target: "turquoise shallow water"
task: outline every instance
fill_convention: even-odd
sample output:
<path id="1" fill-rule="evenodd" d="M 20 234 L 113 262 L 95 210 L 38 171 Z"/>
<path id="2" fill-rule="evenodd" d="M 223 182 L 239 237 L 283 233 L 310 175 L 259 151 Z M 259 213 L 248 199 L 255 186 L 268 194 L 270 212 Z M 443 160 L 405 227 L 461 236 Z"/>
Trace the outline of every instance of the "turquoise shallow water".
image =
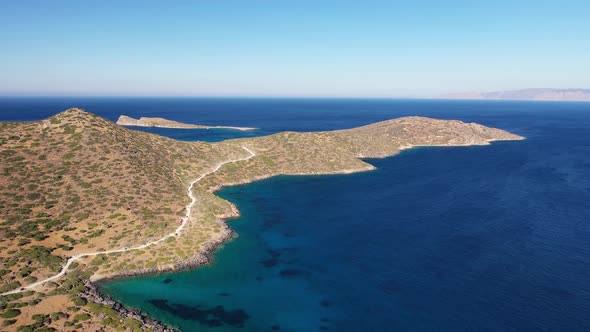
<path id="1" fill-rule="evenodd" d="M 272 272 L 270 265 L 276 264 L 272 259 L 278 259 L 282 251 L 291 246 L 280 235 L 267 233 L 268 237 L 262 235 L 272 221 L 256 213 L 256 206 L 246 203 L 240 205 L 241 212 L 249 217 L 230 221 L 232 227 L 240 236 L 227 244 L 215 255 L 215 263 L 196 270 L 110 282 L 102 285 L 103 289 L 115 297 L 129 299 L 128 305 L 139 307 L 150 306 L 158 311 L 171 322 L 175 322 L 186 330 L 208 331 L 232 331 L 243 326 L 253 330 L 268 330 L 274 325 L 281 325 L 286 318 L 296 330 L 308 330 L 316 325 L 320 317 L 321 308 L 319 294 L 314 293 L 305 282 L 297 278 L 285 278 Z M 235 316 L 235 323 L 230 317 L 223 326 L 211 325 L 198 321 L 199 310 L 214 310 L 218 306 L 222 306 L 229 316 Z M 267 241 L 281 243 L 275 254 L 268 250 L 274 250 L 262 245 Z M 207 319 L 223 321 L 219 316 L 211 315 Z M 167 307 L 153 300 L 166 300 Z M 143 296 L 146 290 L 150 293 L 149 299 Z M 254 185 L 253 190 L 267 191 Z M 231 195 L 231 189 L 227 189 L 223 193 Z M 309 320 L 310 316 L 315 316 L 316 320 Z M 263 284 L 265 292 L 260 292 Z M 197 308 L 193 308 L 197 304 L 201 305 Z"/>
<path id="2" fill-rule="evenodd" d="M 414 114 L 475 121 L 528 136 L 526 141 L 497 142 L 489 146 L 450 148 L 423 148 L 408 150 L 393 158 L 369 161 L 378 167 L 378 171 L 343 176 L 279 177 L 243 186 L 224 188 L 219 195 L 236 203 L 243 216 L 228 223 L 240 235 L 216 252 L 213 264 L 195 270 L 118 280 L 101 284 L 102 290 L 129 306 L 141 308 L 157 318 L 188 331 L 541 331 L 590 331 L 590 204 L 590 104 L 563 103 L 392 101 L 281 101 L 245 102 L 233 101 L 192 101 L 197 113 L 215 109 L 209 116 L 212 122 L 235 119 L 235 125 L 268 127 L 260 132 L 345 128 L 401 115 Z M 113 117 L 107 109 L 120 109 L 116 100 L 101 104 L 103 115 Z M 196 115 L 180 109 L 169 116 L 182 121 Z M 176 101 L 160 102 L 172 109 Z M 252 123 L 258 117 L 265 126 Z"/>

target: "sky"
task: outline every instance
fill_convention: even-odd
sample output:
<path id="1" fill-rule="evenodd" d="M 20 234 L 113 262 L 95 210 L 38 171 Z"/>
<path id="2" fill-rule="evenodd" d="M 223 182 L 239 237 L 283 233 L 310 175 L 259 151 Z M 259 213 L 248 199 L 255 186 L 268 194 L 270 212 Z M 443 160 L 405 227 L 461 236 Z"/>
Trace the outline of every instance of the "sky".
<path id="1" fill-rule="evenodd" d="M 455 92 L 504 90 L 522 88 L 590 88 L 590 1 L 469 0 L 363 1 L 282 0 L 138 1 L 3 1 L 0 5 L 0 96 L 116 96 L 357 97 L 423 97 Z"/>

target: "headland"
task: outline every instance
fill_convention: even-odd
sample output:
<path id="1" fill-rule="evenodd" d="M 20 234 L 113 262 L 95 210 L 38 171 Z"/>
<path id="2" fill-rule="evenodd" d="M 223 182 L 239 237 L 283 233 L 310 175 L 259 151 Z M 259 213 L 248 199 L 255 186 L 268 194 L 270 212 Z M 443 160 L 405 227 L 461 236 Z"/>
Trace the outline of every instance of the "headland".
<path id="1" fill-rule="evenodd" d="M 318 132 L 286 132 L 260 137 L 228 140 L 216 143 L 176 141 L 165 137 L 131 130 L 80 109 L 71 109 L 44 120 L 24 123 L 0 123 L 0 142 L 3 172 L 0 177 L 1 195 L 12 198 L 0 204 L 1 260 L 1 290 L 6 330 L 16 330 L 17 326 L 63 330 L 132 329 L 142 322 L 105 304 L 80 299 L 79 294 L 88 292 L 90 280 L 189 268 L 208 262 L 212 251 L 233 234 L 223 219 L 239 216 L 239 212 L 233 204 L 213 194 L 224 186 L 247 183 L 278 175 L 344 174 L 372 170 L 376 168 L 360 158 L 384 158 L 414 146 L 452 146 L 485 145 L 497 140 L 520 140 L 524 137 L 473 123 L 417 117 L 405 117 L 345 130 Z"/>
<path id="2" fill-rule="evenodd" d="M 116 123 L 123 126 L 153 127 L 165 128 L 182 129 L 227 129 L 245 131 L 249 131 L 257 129 L 255 128 L 246 127 L 224 126 L 210 126 L 184 123 L 170 120 L 158 117 L 140 117 L 139 119 L 135 119 L 129 116 L 121 115 L 118 119 Z"/>

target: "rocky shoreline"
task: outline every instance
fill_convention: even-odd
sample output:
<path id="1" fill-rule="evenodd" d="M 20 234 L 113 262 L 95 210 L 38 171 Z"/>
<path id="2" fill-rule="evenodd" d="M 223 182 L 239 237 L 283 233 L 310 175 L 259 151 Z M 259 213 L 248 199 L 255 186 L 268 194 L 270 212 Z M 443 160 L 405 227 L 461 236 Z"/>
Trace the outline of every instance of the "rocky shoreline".
<path id="1" fill-rule="evenodd" d="M 212 262 L 212 256 L 217 249 L 225 242 L 237 237 L 237 234 L 230 229 L 225 222 L 221 221 L 229 232 L 224 232 L 227 236 L 221 237 L 217 240 L 211 243 L 204 251 L 199 253 L 196 257 L 176 264 L 168 268 L 160 269 L 151 269 L 128 271 L 122 272 L 117 274 L 98 278 L 85 284 L 86 288 L 80 295 L 80 296 L 91 302 L 108 306 L 119 313 L 125 318 L 132 318 L 137 320 L 155 332 L 181 332 L 177 328 L 169 326 L 157 320 L 152 318 L 146 313 L 138 309 L 126 307 L 122 304 L 101 293 L 96 283 L 99 280 L 111 280 L 149 274 L 185 270 L 198 267 Z"/>
<path id="2" fill-rule="evenodd" d="M 166 325 L 152 318 L 143 312 L 137 309 L 128 309 L 120 303 L 111 299 L 111 298 L 102 294 L 94 283 L 89 282 L 85 284 L 86 288 L 80 295 L 88 301 L 91 302 L 108 306 L 112 308 L 125 318 L 132 318 L 138 320 L 143 326 L 148 328 L 155 332 L 179 332 L 180 330 Z"/>
<path id="3" fill-rule="evenodd" d="M 100 275 L 91 277 L 91 282 L 105 281 L 131 277 L 136 276 L 178 271 L 192 269 L 212 262 L 212 256 L 217 249 L 225 242 L 237 236 L 223 220 L 231 218 L 234 216 L 224 217 L 220 222 L 224 226 L 223 232 L 219 237 L 213 240 L 201 251 L 191 258 L 185 260 L 172 265 L 147 269 L 143 269 L 123 271 L 108 275 Z"/>

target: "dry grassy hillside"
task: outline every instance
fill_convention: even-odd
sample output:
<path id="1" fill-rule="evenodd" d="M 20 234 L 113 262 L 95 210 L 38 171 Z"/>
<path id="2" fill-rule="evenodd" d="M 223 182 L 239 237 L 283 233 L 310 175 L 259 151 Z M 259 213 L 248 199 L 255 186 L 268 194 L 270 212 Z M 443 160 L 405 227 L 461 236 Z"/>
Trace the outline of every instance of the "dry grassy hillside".
<path id="1" fill-rule="evenodd" d="M 157 238 L 175 228 L 178 217 L 183 215 L 188 199 L 185 193 L 189 169 L 194 175 L 217 161 L 209 143 L 184 143 L 153 135 L 127 130 L 97 116 L 78 110 L 70 110 L 40 122 L 0 124 L 1 167 L 0 188 L 3 199 L 0 206 L 2 258 L 3 284 L 7 281 L 25 283 L 56 271 L 66 256 L 91 249 L 105 249 L 129 245 L 137 239 Z M 208 158 L 197 158 L 207 153 Z M 26 280 L 21 277 L 28 271 Z"/>
<path id="2" fill-rule="evenodd" d="M 415 146 L 449 146 L 486 145 L 495 140 L 519 140 L 524 138 L 499 129 L 491 128 L 473 123 L 466 123 L 454 120 L 440 120 L 422 117 L 405 117 L 380 122 L 352 129 L 334 131 L 305 133 L 285 132 L 269 136 L 227 141 L 231 144 L 247 145 L 257 152 L 257 157 L 241 164 L 239 168 L 226 168 L 201 183 L 202 187 L 211 190 L 222 184 L 245 183 L 254 178 L 263 178 L 280 174 L 298 175 L 303 174 L 323 174 L 346 173 L 371 170 L 375 167 L 358 158 L 380 158 L 395 155 L 400 151 Z"/>
<path id="3" fill-rule="evenodd" d="M 394 155 L 403 149 L 415 146 L 453 146 L 476 145 L 485 145 L 492 141 L 499 140 L 517 140 L 523 138 L 499 129 L 487 127 L 474 123 L 466 123 L 455 120 L 441 120 L 429 118 L 412 116 L 389 120 L 351 129 L 332 132 L 337 136 L 345 138 L 356 157 L 384 157 Z"/>
<path id="4" fill-rule="evenodd" d="M 78 109 L 72 109 L 45 120 L 25 123 L 0 123 L 0 292 L 4 292 L 52 275 L 59 271 L 67 258 L 75 254 L 129 246 L 158 238 L 173 231 L 189 200 L 185 191 L 192 176 L 206 171 L 231 152 L 221 153 L 223 146 L 212 147 L 209 143 L 187 143 L 141 132 L 128 130 L 102 118 Z"/>
<path id="5" fill-rule="evenodd" d="M 523 138 L 504 131 L 473 124 L 416 117 L 401 118 L 347 130 L 311 133 L 286 132 L 263 137 L 231 140 L 217 143 L 181 142 L 151 134 L 130 130 L 79 109 L 72 109 L 45 120 L 25 123 L 0 123 L 0 293 L 28 285 L 56 274 L 68 258 L 76 254 L 137 246 L 173 233 L 190 200 L 186 191 L 192 180 L 203 177 L 191 190 L 197 201 L 182 233 L 143 249 L 85 258 L 76 261 L 65 276 L 43 284 L 30 291 L 0 297 L 3 330 L 33 330 L 42 327 L 59 330 L 146 330 L 132 318 L 123 319 L 116 311 L 81 300 L 78 295 L 87 279 L 191 267 L 206 262 L 210 251 L 232 234 L 221 218 L 236 216 L 238 212 L 232 204 L 212 194 L 219 186 L 248 182 L 280 174 L 327 174 L 366 171 L 375 168 L 358 158 L 389 156 L 411 146 L 482 145 L 494 140 L 515 140 Z M 250 150 L 257 154 L 246 161 Z M 205 176 L 222 163 L 218 170 Z"/>

